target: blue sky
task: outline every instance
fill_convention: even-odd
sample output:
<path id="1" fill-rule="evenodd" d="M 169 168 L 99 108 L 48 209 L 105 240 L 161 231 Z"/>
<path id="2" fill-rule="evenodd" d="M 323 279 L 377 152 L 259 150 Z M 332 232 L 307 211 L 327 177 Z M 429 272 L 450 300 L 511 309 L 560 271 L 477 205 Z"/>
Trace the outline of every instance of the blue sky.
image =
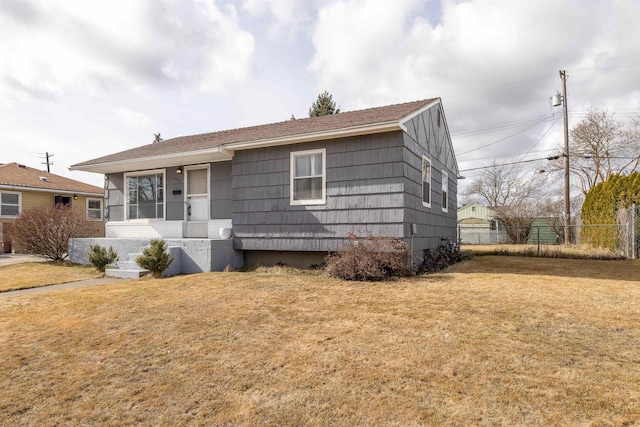
<path id="1" fill-rule="evenodd" d="M 567 69 L 570 125 L 576 124 L 590 108 L 610 109 L 623 121 L 640 114 L 640 45 L 636 29 L 640 18 L 640 3 L 635 0 L 550 0 L 524 1 L 502 0 L 396 0 L 392 2 L 368 0 L 297 1 L 293 0 L 130 0 L 126 1 L 0 0 L 0 164 L 14 161 L 42 168 L 42 152 L 54 154 L 52 172 L 97 185 L 104 181 L 101 175 L 67 171 L 71 164 L 152 142 L 155 132 L 166 138 L 273 122 L 304 116 L 319 93 L 327 89 L 344 111 L 437 97 L 442 99 L 461 170 L 481 166 L 496 158 L 504 161 L 541 158 L 562 143 L 561 109 L 552 110 L 548 98 L 561 88 L 558 70 Z"/>

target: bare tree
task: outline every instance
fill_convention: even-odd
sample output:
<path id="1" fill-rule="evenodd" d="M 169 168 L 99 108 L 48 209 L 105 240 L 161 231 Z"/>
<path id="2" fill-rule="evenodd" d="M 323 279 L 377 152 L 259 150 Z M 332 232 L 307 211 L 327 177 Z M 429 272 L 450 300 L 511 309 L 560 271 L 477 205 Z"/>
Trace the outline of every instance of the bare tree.
<path id="1" fill-rule="evenodd" d="M 616 120 L 613 113 L 606 110 L 591 110 L 583 120 L 571 129 L 569 148 L 571 174 L 577 178 L 581 192 L 586 195 L 593 186 L 600 182 L 605 182 L 611 176 L 615 174 L 627 175 L 640 169 L 640 117 L 635 119 L 628 123 Z M 564 164 L 561 156 L 554 164 L 555 169 L 561 169 Z"/>
<path id="2" fill-rule="evenodd" d="M 92 225 L 86 218 L 83 212 L 75 211 L 69 206 L 59 204 L 54 206 L 38 207 L 24 210 L 14 222 L 11 236 L 13 243 L 22 250 L 56 261 L 61 261 L 67 258 L 68 252 L 69 239 L 89 236 L 92 230 Z"/>
<path id="3" fill-rule="evenodd" d="M 543 177 L 533 170 L 527 170 L 520 164 L 507 164 L 494 161 L 490 166 L 483 170 L 471 183 L 467 190 L 467 195 L 470 199 L 474 199 L 487 204 L 496 211 L 496 219 L 503 224 L 512 243 L 526 243 L 533 223 L 539 214 L 540 200 L 543 196 Z"/>

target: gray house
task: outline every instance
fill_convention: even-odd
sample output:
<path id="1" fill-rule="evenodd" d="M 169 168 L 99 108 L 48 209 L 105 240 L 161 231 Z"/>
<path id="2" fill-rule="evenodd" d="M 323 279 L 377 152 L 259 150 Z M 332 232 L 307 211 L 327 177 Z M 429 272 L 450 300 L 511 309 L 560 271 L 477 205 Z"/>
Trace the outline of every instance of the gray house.
<path id="1" fill-rule="evenodd" d="M 349 232 L 365 236 L 379 235 L 403 238 L 419 256 L 424 249 L 437 247 L 443 238 L 456 238 L 458 168 L 440 98 L 432 98 L 408 103 L 177 138 L 143 146 L 73 165 L 71 169 L 105 174 L 105 245 L 113 244 L 119 252 L 135 252 L 151 238 L 162 237 L 171 245 L 180 248 L 183 272 L 219 270 L 227 266 L 284 263 L 301 266 L 321 262 L 325 254 L 342 246 Z M 86 263 L 86 250 L 90 240 L 72 241 L 71 260 Z"/>

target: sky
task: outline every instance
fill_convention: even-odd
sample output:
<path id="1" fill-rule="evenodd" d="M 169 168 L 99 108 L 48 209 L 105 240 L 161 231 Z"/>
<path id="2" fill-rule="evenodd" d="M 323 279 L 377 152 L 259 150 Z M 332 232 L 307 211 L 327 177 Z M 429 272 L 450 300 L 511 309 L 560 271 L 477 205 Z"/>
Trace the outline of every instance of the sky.
<path id="1" fill-rule="evenodd" d="M 67 170 L 73 164 L 152 142 L 157 132 L 165 139 L 176 137 L 306 117 L 311 103 L 327 89 L 343 112 L 440 96 L 461 173 L 460 190 L 491 161 L 528 161 L 530 167 L 544 169 L 546 157 L 563 144 L 562 107 L 551 107 L 550 97 L 563 89 L 559 71 L 566 70 L 569 128 L 578 123 L 590 109 L 608 109 L 621 121 L 640 115 L 640 2 L 636 0 L 393 0 L 225 0 L 0 0 L 0 163 L 17 162 L 45 170 L 44 153 L 53 154 L 50 172 L 102 187 L 102 175 Z M 562 180 L 550 173 L 547 180 L 551 187 Z"/>

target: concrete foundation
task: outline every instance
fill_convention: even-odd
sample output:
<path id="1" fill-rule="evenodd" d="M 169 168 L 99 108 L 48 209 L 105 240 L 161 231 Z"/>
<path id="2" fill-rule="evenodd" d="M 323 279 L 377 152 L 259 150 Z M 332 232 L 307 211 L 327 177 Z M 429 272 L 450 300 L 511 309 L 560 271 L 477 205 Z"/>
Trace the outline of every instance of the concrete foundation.
<path id="1" fill-rule="evenodd" d="M 181 274 L 188 274 L 213 271 L 222 271 L 228 266 L 235 268 L 240 268 L 244 266 L 244 259 L 242 251 L 233 250 L 233 240 L 191 239 L 165 239 L 167 246 L 171 248 L 172 255 L 176 258 L 175 266 L 171 265 L 167 271 L 170 275 Z M 149 247 L 149 239 L 129 238 L 80 238 L 82 239 L 70 239 L 69 256 L 70 261 L 81 264 L 89 264 L 88 255 L 90 245 L 98 244 L 106 248 L 112 247 L 118 254 L 120 260 L 127 260 L 130 254 L 141 253 L 145 247 Z M 177 265 L 181 266 L 178 271 Z"/>

